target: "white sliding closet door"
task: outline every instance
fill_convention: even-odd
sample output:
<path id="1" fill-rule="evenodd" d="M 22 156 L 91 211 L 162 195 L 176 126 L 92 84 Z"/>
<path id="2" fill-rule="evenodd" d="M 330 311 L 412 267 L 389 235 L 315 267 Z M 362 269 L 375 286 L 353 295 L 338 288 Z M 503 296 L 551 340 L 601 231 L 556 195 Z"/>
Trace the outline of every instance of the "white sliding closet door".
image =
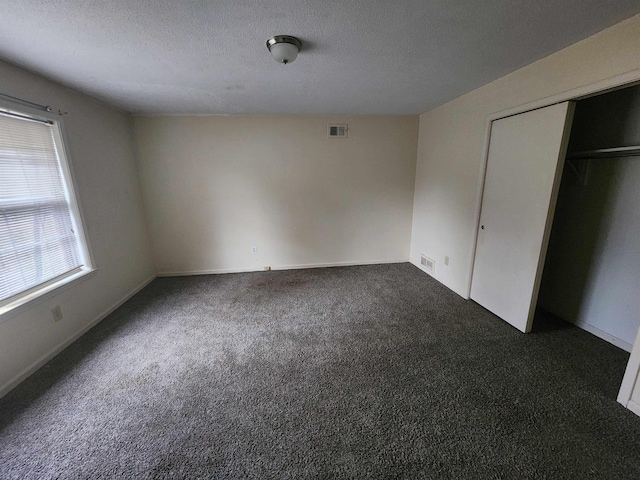
<path id="1" fill-rule="evenodd" d="M 472 299 L 523 332 L 530 332 L 546 252 L 573 114 L 574 103 L 566 102 L 548 107 L 497 120 L 492 123 L 479 226 L 471 290 Z"/>

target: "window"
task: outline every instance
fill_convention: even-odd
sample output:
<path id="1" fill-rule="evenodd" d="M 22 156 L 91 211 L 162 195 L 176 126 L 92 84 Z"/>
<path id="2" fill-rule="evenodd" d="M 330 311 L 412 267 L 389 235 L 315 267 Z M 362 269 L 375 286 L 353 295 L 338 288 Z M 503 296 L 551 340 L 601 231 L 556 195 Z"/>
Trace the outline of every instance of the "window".
<path id="1" fill-rule="evenodd" d="M 91 266 L 70 180 L 69 170 L 63 148 L 59 122 L 13 111 L 0 109 L 0 314 L 12 308 L 53 289 L 90 270 Z"/>

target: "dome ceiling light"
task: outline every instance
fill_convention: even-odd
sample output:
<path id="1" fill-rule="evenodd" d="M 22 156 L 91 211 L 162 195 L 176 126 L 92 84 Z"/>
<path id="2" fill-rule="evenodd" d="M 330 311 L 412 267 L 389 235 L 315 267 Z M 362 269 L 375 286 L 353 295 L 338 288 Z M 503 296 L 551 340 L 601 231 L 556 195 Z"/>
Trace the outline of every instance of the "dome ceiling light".
<path id="1" fill-rule="evenodd" d="M 293 62 L 296 58 L 301 48 L 302 44 L 298 38 L 287 35 L 277 35 L 266 41 L 267 47 L 276 61 L 280 63 L 287 64 Z"/>

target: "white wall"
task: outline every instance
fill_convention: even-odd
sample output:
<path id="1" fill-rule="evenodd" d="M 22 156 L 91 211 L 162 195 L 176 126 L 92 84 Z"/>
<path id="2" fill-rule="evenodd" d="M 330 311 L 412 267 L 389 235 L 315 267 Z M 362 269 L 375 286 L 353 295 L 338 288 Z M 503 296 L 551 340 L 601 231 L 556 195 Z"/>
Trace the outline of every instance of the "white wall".
<path id="1" fill-rule="evenodd" d="M 48 358 L 148 280 L 154 277 L 155 271 L 150 255 L 141 194 L 136 171 L 130 116 L 99 104 L 87 97 L 10 64 L 0 62 L 0 92 L 58 108 L 69 113 L 64 116 L 69 157 L 76 179 L 76 189 L 84 215 L 85 225 L 98 271 L 82 280 L 44 300 L 4 315 L 0 319 L 0 397 Z M 50 310 L 57 305 L 61 306 L 64 317 L 59 323 L 53 323 Z"/>
<path id="2" fill-rule="evenodd" d="M 139 165 L 156 265 L 160 274 L 219 271 L 261 270 L 265 266 L 280 268 L 315 265 L 407 261 L 409 252 L 418 124 L 418 116 L 142 116 L 133 118 Z M 349 126 L 347 139 L 327 138 L 328 123 L 345 123 Z M 257 254 L 250 253 L 253 246 L 257 246 Z"/>
<path id="3" fill-rule="evenodd" d="M 540 306 L 630 351 L 640 324 L 640 252 L 637 240 L 640 236 L 640 156 L 621 158 L 602 158 L 587 160 L 569 160 L 563 176 L 538 302 Z M 640 145 L 640 87 L 632 87 L 578 102 L 570 144 L 570 151 L 579 151 L 620 146 Z M 586 174 L 586 183 L 577 174 Z"/>
<path id="4" fill-rule="evenodd" d="M 419 266 L 419 257 L 422 252 L 437 261 L 435 277 L 461 295 L 467 296 L 471 271 L 479 184 L 488 115 L 535 101 L 640 68 L 640 16 L 636 16 L 589 38 L 456 99 L 420 116 L 420 125 L 410 261 Z M 444 255 L 451 257 L 449 266 L 443 266 Z"/>

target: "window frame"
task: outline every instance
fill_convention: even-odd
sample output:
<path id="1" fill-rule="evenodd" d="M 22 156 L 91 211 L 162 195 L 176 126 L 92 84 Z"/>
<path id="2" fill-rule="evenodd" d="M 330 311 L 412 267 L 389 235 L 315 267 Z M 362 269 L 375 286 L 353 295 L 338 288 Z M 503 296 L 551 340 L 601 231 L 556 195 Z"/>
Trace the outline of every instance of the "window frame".
<path id="1" fill-rule="evenodd" d="M 81 204 L 77 191 L 76 177 L 73 170 L 73 165 L 67 147 L 68 143 L 62 115 L 25 106 L 15 107 L 12 102 L 0 100 L 0 111 L 50 123 L 54 141 L 58 156 L 64 191 L 69 207 L 71 220 L 78 245 L 78 252 L 83 265 L 17 294 L 0 301 L 0 323 L 20 312 L 27 308 L 60 293 L 82 279 L 86 279 L 97 270 L 88 236 L 85 227 L 86 223 L 82 211 Z"/>

